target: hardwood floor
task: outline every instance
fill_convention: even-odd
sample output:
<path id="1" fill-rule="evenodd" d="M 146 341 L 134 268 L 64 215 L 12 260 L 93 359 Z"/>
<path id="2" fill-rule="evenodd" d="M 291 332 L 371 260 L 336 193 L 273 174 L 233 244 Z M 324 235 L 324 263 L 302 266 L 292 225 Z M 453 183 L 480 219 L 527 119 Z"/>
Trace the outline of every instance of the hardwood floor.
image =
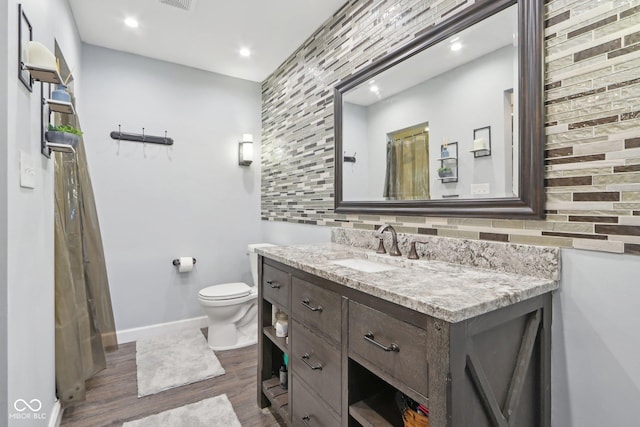
<path id="1" fill-rule="evenodd" d="M 224 375 L 179 387 L 141 398 L 137 397 L 136 363 L 135 358 L 135 343 L 121 344 L 117 351 L 107 354 L 107 369 L 99 373 L 87 383 L 87 400 L 64 410 L 61 427 L 86 427 L 121 426 L 123 422 L 133 420 L 226 393 L 243 427 L 280 427 L 279 417 L 273 415 L 269 409 L 259 410 L 256 399 L 257 346 L 215 353 L 226 371 Z"/>

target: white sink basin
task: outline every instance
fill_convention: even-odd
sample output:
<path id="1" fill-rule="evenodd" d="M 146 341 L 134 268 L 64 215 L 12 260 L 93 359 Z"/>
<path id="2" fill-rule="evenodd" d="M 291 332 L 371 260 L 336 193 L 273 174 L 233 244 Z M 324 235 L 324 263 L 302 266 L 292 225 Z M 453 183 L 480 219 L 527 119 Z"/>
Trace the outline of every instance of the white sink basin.
<path id="1" fill-rule="evenodd" d="M 331 263 L 342 266 L 368 273 L 373 273 L 393 270 L 399 268 L 391 265 L 379 263 L 364 259 L 358 258 L 349 258 L 347 259 L 343 259 L 330 261 Z"/>

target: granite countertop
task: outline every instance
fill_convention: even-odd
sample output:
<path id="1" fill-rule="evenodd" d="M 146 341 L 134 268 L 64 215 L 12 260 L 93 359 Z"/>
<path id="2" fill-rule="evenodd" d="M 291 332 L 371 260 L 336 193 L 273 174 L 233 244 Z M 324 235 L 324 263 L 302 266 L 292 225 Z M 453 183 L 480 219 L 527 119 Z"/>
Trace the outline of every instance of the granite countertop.
<path id="1" fill-rule="evenodd" d="M 259 254 L 284 264 L 425 314 L 452 323 L 462 321 L 557 289 L 559 285 L 557 280 L 503 272 L 433 260 L 409 260 L 405 258 L 377 254 L 371 250 L 334 243 L 264 247 L 256 249 Z M 330 261 L 349 258 L 363 258 L 374 262 L 398 266 L 393 270 L 369 273 L 335 264 Z"/>

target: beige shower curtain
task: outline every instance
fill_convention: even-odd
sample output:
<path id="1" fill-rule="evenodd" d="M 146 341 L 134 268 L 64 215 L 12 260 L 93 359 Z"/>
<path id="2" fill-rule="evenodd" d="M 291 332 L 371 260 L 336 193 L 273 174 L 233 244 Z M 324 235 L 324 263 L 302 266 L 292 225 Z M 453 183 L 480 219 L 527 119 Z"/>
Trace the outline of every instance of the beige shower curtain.
<path id="1" fill-rule="evenodd" d="M 75 154 L 55 153 L 55 308 L 56 384 L 58 397 L 64 407 L 85 399 L 85 381 L 106 367 L 105 349 L 117 348 L 115 328 L 103 249 L 91 181 L 88 171 L 82 137 Z M 79 128 L 77 117 L 69 116 L 71 124 Z"/>
<path id="2" fill-rule="evenodd" d="M 429 174 L 428 133 L 422 133 L 408 137 L 388 142 L 387 149 L 387 167 L 383 197 L 390 200 L 426 200 L 430 199 L 429 190 Z"/>

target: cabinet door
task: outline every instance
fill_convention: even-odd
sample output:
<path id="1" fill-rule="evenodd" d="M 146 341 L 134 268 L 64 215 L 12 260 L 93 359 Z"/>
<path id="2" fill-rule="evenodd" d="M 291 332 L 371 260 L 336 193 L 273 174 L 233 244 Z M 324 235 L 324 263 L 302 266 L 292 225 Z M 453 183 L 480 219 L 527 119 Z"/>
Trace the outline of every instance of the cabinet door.
<path id="1" fill-rule="evenodd" d="M 291 422 L 294 427 L 336 427 L 341 425 L 340 421 L 337 415 L 332 412 L 331 409 L 327 406 L 311 391 L 307 387 L 303 382 L 294 375 L 292 379 L 292 415 Z"/>
<path id="2" fill-rule="evenodd" d="M 375 373 L 382 372 L 396 381 L 400 384 L 404 384 L 427 398 L 428 395 L 427 332 L 421 329 L 364 305 L 349 301 L 349 356 L 359 361 L 364 361 L 368 369 Z"/>
<path id="3" fill-rule="evenodd" d="M 327 341 L 306 328 L 296 321 L 293 321 L 291 335 L 292 350 L 291 355 L 291 363 L 293 374 L 301 378 L 339 414 L 341 413 L 341 360 L 340 351 Z"/>
<path id="4" fill-rule="evenodd" d="M 311 329 L 319 332 L 330 338 L 338 345 L 341 341 L 341 297 L 336 293 L 329 291 L 307 281 L 301 279 L 294 276 L 292 279 L 292 306 L 291 310 L 294 318 Z"/>

